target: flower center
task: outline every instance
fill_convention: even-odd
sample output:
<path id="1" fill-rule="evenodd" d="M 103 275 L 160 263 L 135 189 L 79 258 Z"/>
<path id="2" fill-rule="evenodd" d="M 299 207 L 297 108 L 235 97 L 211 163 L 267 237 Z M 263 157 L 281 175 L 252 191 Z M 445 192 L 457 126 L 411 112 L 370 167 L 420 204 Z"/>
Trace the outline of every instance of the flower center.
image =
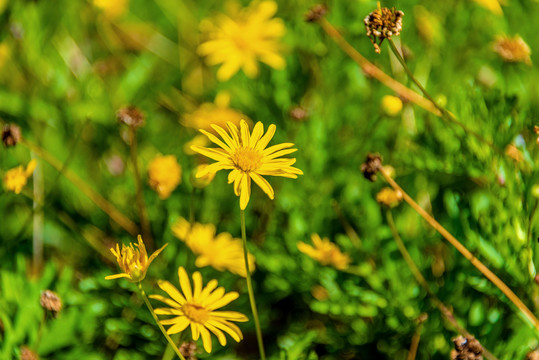
<path id="1" fill-rule="evenodd" d="M 258 169 L 261 165 L 262 154 L 254 149 L 248 148 L 238 148 L 235 153 L 231 156 L 233 162 L 238 169 L 246 173 L 254 171 Z"/>
<path id="2" fill-rule="evenodd" d="M 182 308 L 183 313 L 193 322 L 202 323 L 206 322 L 209 318 L 208 310 L 202 306 L 201 306 L 197 304 L 190 303 L 186 303 Z"/>

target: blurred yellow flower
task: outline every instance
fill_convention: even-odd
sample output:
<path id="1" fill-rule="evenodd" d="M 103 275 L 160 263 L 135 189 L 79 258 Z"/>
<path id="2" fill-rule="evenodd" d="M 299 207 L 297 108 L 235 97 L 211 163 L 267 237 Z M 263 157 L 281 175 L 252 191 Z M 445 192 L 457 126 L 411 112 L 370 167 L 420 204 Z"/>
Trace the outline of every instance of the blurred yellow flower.
<path id="1" fill-rule="evenodd" d="M 109 18 L 117 18 L 125 13 L 129 5 L 129 0 L 94 0 L 93 2 L 95 6 L 103 11 L 105 15 Z"/>
<path id="2" fill-rule="evenodd" d="M 247 124 L 243 119 L 240 123 L 240 132 L 234 123 L 227 122 L 229 133 L 219 126 L 212 125 L 213 129 L 220 135 L 224 142 L 214 135 L 204 130 L 199 130 L 221 149 L 192 146 L 193 150 L 216 161 L 197 173 L 196 177 L 202 177 L 210 173 L 215 173 L 220 170 L 232 170 L 228 176 L 228 183 L 234 183 L 234 193 L 240 197 L 240 207 L 243 211 L 249 202 L 251 190 L 251 179 L 267 194 L 270 199 L 274 199 L 274 191 L 272 187 L 263 175 L 279 176 L 297 179 L 297 175 L 303 175 L 302 171 L 291 166 L 296 162 L 296 159 L 278 158 L 298 150 L 289 148 L 295 145 L 291 143 L 284 143 L 265 148 L 275 133 L 276 126 L 271 124 L 265 134 L 262 123 L 258 121 L 254 128 L 252 134 L 249 134 L 249 129 Z"/>
<path id="3" fill-rule="evenodd" d="M 494 51 L 506 62 L 521 62 L 531 66 L 531 57 L 530 59 L 531 50 L 527 44 L 518 34 L 513 37 L 503 36 L 499 36 L 496 40 L 494 44 Z"/>
<path id="4" fill-rule="evenodd" d="M 217 288 L 218 284 L 217 280 L 211 280 L 204 289 L 201 273 L 197 271 L 193 273 L 193 288 L 184 267 L 179 267 L 178 273 L 181 292 L 168 281 L 159 280 L 158 284 L 160 288 L 168 294 L 170 298 L 159 295 L 150 295 L 150 298 L 166 303 L 170 308 L 156 308 L 155 313 L 159 315 L 170 315 L 174 317 L 159 321 L 163 325 L 172 325 L 167 329 L 167 334 L 175 334 L 183 331 L 190 325 L 192 337 L 195 342 L 201 336 L 205 351 L 209 353 L 212 351 L 212 341 L 210 331 L 215 335 L 222 346 L 226 346 L 226 338 L 223 332 L 227 333 L 237 342 L 243 339 L 242 332 L 234 322 L 245 322 L 249 319 L 239 312 L 231 311 L 216 311 L 239 297 L 237 292 L 226 293 L 223 287 Z"/>
<path id="5" fill-rule="evenodd" d="M 402 100 L 398 97 L 390 95 L 385 95 L 382 99 L 381 105 L 383 112 L 389 116 L 394 116 L 398 115 L 401 111 L 403 107 L 403 105 Z"/>
<path id="6" fill-rule="evenodd" d="M 148 172 L 149 184 L 152 189 L 156 191 L 161 199 L 167 199 L 174 190 L 181 182 L 182 170 L 174 155 L 158 155 L 149 163 Z"/>
<path id="7" fill-rule="evenodd" d="M 210 144 L 210 142 L 207 137 L 201 134 L 198 134 L 189 141 L 184 144 L 183 149 L 186 154 L 191 155 L 197 154 L 196 152 L 192 150 L 193 145 L 194 146 L 206 146 Z"/>
<path id="8" fill-rule="evenodd" d="M 151 263 L 168 244 L 166 244 L 156 251 L 148 258 L 145 246 L 143 242 L 142 237 L 138 234 L 138 244 L 135 244 L 136 249 L 131 242 L 128 247 L 124 243 L 122 245 L 121 251 L 118 244 L 116 244 L 116 248 L 109 249 L 116 258 L 116 259 L 120 268 L 123 272 L 118 274 L 106 276 L 105 279 L 108 280 L 120 278 L 126 278 L 130 281 L 136 283 L 142 281 L 145 277 L 148 268 Z"/>
<path id="9" fill-rule="evenodd" d="M 37 164 L 36 160 L 32 159 L 27 166 L 25 170 L 22 165 L 20 165 L 7 171 L 4 176 L 3 180 L 4 186 L 7 190 L 15 192 L 17 194 L 21 193 L 22 189 L 26 184 L 28 179 L 32 174 Z"/>
<path id="10" fill-rule="evenodd" d="M 396 191 L 389 187 L 384 187 L 376 196 L 376 201 L 391 208 L 395 207 L 402 201 L 403 197 L 402 193 L 400 191 Z"/>
<path id="11" fill-rule="evenodd" d="M 240 112 L 236 110 L 229 108 L 230 100 L 230 96 L 228 92 L 220 92 L 216 97 L 214 103 L 204 103 L 197 108 L 194 112 L 184 115 L 181 122 L 183 126 L 189 127 L 197 130 L 202 129 L 215 134 L 216 133 L 211 126 L 213 124 L 221 127 L 225 127 L 227 122 L 231 122 L 237 126 L 238 126 L 241 120 L 244 119 L 251 123 L 250 119 Z"/>
<path id="12" fill-rule="evenodd" d="M 217 73 L 217 77 L 221 82 L 230 79 L 241 67 L 248 77 L 253 78 L 258 75 L 258 60 L 276 69 L 281 69 L 285 67 L 285 60 L 280 54 L 281 46 L 279 41 L 286 31 L 283 21 L 278 18 L 272 18 L 278 9 L 275 1 L 264 1 L 260 2 L 253 2 L 249 7 L 241 9 L 234 3 L 230 8 L 229 15 L 221 14 L 212 20 L 205 20 L 201 25 L 202 30 L 207 33 L 208 40 L 198 47 L 198 53 L 206 58 L 206 62 L 210 65 L 222 64 Z"/>
<path id="13" fill-rule="evenodd" d="M 199 178 L 195 177 L 198 172 L 203 172 L 204 170 L 208 165 L 206 164 L 199 164 L 195 169 L 192 176 L 191 177 L 191 182 L 194 187 L 202 189 L 203 188 L 209 185 L 214 178 L 215 177 L 215 173 L 208 173 L 204 176 Z"/>
<path id="14" fill-rule="evenodd" d="M 502 15 L 503 13 L 499 0 L 474 0 L 476 3 L 491 11 L 493 13 L 497 15 Z"/>
<path id="15" fill-rule="evenodd" d="M 349 256 L 345 253 L 342 253 L 336 244 L 330 242 L 328 238 L 321 239 L 318 234 L 312 234 L 311 237 L 314 247 L 303 242 L 299 242 L 297 246 L 300 251 L 317 261 L 321 264 L 335 267 L 337 269 L 342 270 L 347 269 L 351 260 Z"/>
<path id="16" fill-rule="evenodd" d="M 217 235 L 215 226 L 211 224 L 204 224 L 196 223 L 191 226 L 190 223 L 183 218 L 179 218 L 172 226 L 173 234 L 188 246 L 194 254 L 198 255 L 195 264 L 198 267 L 211 266 L 220 271 L 226 270 L 246 278 L 243 248 L 241 239 L 233 238 L 230 234 L 225 232 Z M 250 272 L 253 272 L 255 268 L 255 259 L 252 254 L 248 254 Z"/>

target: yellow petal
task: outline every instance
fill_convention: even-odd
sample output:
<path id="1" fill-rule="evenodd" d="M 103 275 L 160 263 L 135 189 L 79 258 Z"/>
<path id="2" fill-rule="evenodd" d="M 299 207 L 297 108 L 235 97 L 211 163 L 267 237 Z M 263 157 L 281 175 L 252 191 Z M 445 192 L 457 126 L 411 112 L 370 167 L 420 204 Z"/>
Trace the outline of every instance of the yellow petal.
<path id="1" fill-rule="evenodd" d="M 207 304 L 206 307 L 207 309 L 212 310 L 220 308 L 225 306 L 231 302 L 239 297 L 239 294 L 236 292 L 230 292 L 226 294 L 221 298 L 212 303 Z"/>
<path id="2" fill-rule="evenodd" d="M 211 353 L 212 349 L 212 343 L 211 336 L 209 332 L 204 326 L 200 326 L 199 328 L 201 335 L 203 343 L 203 346 L 205 350 L 207 353 Z"/>
<path id="3" fill-rule="evenodd" d="M 184 268 L 180 266 L 178 270 L 178 275 L 181 288 L 186 300 L 189 302 L 192 300 L 192 293 L 191 284 L 187 274 Z"/>
<path id="4" fill-rule="evenodd" d="M 269 198 L 273 200 L 274 198 L 274 191 L 272 187 L 266 179 L 256 173 L 252 172 L 249 175 L 262 190 L 267 194 Z"/>
<path id="5" fill-rule="evenodd" d="M 173 286 L 170 282 L 162 280 L 158 280 L 158 286 L 170 296 L 170 297 L 181 305 L 185 304 L 186 300 L 184 296 L 179 292 L 177 288 Z"/>
<path id="6" fill-rule="evenodd" d="M 178 319 L 176 323 L 167 330 L 167 334 L 175 334 L 181 332 L 186 329 L 190 322 L 188 318 L 184 316 L 183 316 L 176 318 Z"/>

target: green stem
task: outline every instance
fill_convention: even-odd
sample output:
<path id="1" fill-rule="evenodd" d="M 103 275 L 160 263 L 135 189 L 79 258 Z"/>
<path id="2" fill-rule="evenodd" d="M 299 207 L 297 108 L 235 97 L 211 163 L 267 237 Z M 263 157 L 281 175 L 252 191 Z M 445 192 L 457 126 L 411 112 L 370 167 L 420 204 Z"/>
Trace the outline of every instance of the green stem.
<path id="1" fill-rule="evenodd" d="M 261 360 L 265 360 L 265 354 L 262 335 L 256 304 L 252 283 L 250 271 L 249 267 L 247 243 L 246 239 L 245 210 L 241 210 L 241 224 L 242 238 L 244 253 L 244 257 L 246 272 L 247 285 L 250 303 L 254 319 L 258 344 L 260 355 Z"/>
<path id="2" fill-rule="evenodd" d="M 465 125 L 456 119 L 455 116 L 448 111 L 437 103 L 413 74 L 407 65 L 404 59 L 398 50 L 392 39 L 387 39 L 392 51 L 412 82 L 418 87 L 423 94 L 434 106 L 440 113 L 442 118 L 447 121 L 455 124 L 462 128 L 465 132 L 473 136 L 481 142 L 487 145 L 499 153 L 504 154 L 489 141 L 485 139 L 479 134 L 470 129 Z"/>
<path id="3" fill-rule="evenodd" d="M 162 333 L 163 334 L 174 351 L 178 356 L 181 360 L 185 360 L 184 356 L 183 356 L 174 342 L 163 327 L 154 311 L 154 310 L 145 293 L 143 289 L 142 288 L 140 281 L 138 284 L 138 288 L 139 292 L 150 312 L 155 321 Z"/>

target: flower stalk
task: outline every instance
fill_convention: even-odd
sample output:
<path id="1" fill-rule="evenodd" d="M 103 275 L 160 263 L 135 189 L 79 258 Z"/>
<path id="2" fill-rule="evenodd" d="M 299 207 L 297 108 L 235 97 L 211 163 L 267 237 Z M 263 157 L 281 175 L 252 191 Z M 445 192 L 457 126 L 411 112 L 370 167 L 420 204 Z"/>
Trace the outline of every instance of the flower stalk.
<path id="1" fill-rule="evenodd" d="M 515 293 L 496 275 L 489 269 L 477 258 L 460 242 L 439 223 L 418 204 L 392 179 L 383 167 L 379 167 L 379 171 L 387 182 L 397 191 L 401 192 L 405 201 L 425 220 L 449 242 L 473 265 L 490 281 L 504 293 L 507 297 L 531 323 L 536 328 L 534 329 L 539 330 L 539 321 L 535 316 Z"/>
<path id="2" fill-rule="evenodd" d="M 142 189 L 142 183 L 139 170 L 137 156 L 136 126 L 129 126 L 130 146 L 130 155 L 132 164 L 136 187 L 136 200 L 139 214 L 139 218 L 141 225 L 141 229 L 143 237 L 145 238 L 149 248 L 153 250 L 154 246 L 153 241 L 151 235 L 150 225 L 147 214 L 147 210 L 145 204 Z"/>
<path id="3" fill-rule="evenodd" d="M 113 205 L 89 186 L 82 178 L 72 171 L 64 167 L 62 163 L 51 154 L 37 145 L 24 138 L 22 138 L 21 143 L 42 159 L 48 163 L 59 172 L 68 180 L 72 183 L 104 212 L 115 222 L 132 235 L 136 236 L 139 232 L 137 225 L 124 215 Z"/>
<path id="4" fill-rule="evenodd" d="M 185 360 L 184 356 L 183 356 L 178 348 L 174 342 L 171 338 L 167 333 L 163 326 L 160 322 L 156 314 L 143 289 L 142 288 L 141 284 L 139 281 L 138 286 L 139 293 L 157 325 L 167 340 L 170 346 L 181 360 Z"/>
<path id="5" fill-rule="evenodd" d="M 246 237 L 245 215 L 245 211 L 241 209 L 241 227 L 244 256 L 248 293 L 251 307 L 255 324 L 257 340 L 259 349 L 260 355 L 261 360 L 265 360 L 265 354 L 262 333 L 259 320 L 256 304 L 254 293 L 252 285 L 251 275 L 249 267 L 248 253 Z"/>

